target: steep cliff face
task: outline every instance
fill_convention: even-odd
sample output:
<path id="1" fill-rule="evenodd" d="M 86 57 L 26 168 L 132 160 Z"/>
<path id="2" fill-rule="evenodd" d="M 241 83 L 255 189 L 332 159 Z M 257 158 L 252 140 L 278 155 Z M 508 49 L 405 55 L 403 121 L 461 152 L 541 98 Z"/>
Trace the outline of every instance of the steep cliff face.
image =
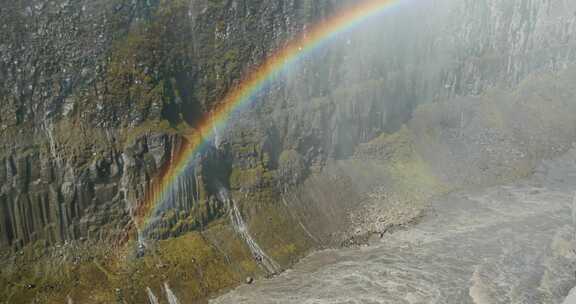
<path id="1" fill-rule="evenodd" d="M 112 286 L 129 278 L 134 292 L 123 296 L 130 302 L 142 302 L 140 288 L 162 284 L 163 278 L 148 277 L 158 270 L 145 259 L 116 268 L 112 265 L 122 260 L 125 242 L 135 239 L 133 216 L 153 179 L 179 148 L 184 140 L 180 133 L 210 111 L 230 86 L 234 85 L 242 74 L 303 27 L 331 11 L 330 3 L 311 1 L 287 1 L 282 3 L 255 1 L 112 1 L 28 1 L 5 3 L 0 11 L 2 28 L 0 48 L 1 143 L 0 246 L 3 256 L 2 299 L 13 302 L 64 300 L 69 291 L 75 301 L 116 301 Z M 225 151 L 206 156 L 198 170 L 185 179 L 194 183 L 155 223 L 145 235 L 149 238 L 165 238 L 196 230 L 192 236 L 164 246 L 149 259 L 173 255 L 170 249 L 191 251 L 175 258 L 180 266 L 192 260 L 192 267 L 202 266 L 182 283 L 204 282 L 189 294 L 191 300 L 243 280 L 243 276 L 263 274 L 239 237 L 230 230 L 223 203 L 217 199 L 214 183 L 229 183 L 212 177 L 216 172 L 227 171 L 219 161 L 231 154 Z M 260 212 L 265 221 L 274 216 L 276 229 L 285 230 L 285 236 L 271 235 L 277 248 L 268 248 L 285 265 L 311 247 L 305 240 L 293 237 L 274 206 Z M 72 288 L 72 282 L 77 281 L 87 284 L 107 267 L 112 267 L 115 276 L 106 276 L 102 287 Z M 170 265 L 162 277 L 178 275 L 178 266 Z M 204 267 L 211 268 L 225 277 L 204 274 Z M 104 264 L 104 268 L 94 268 L 92 261 Z M 230 261 L 243 265 L 230 268 Z M 128 255 L 132 255 L 134 247 L 129 244 Z"/>
<path id="2" fill-rule="evenodd" d="M 313 247 L 340 243 L 351 236 L 366 201 L 395 201 L 401 216 L 385 216 L 377 230 L 416 218 L 424 205 L 411 204 L 460 180 L 469 185 L 487 182 L 501 171 L 480 178 L 484 167 L 500 166 L 518 153 L 533 151 L 526 167 L 539 158 L 565 149 L 571 137 L 570 117 L 552 113 L 548 116 L 561 118 L 557 125 L 542 125 L 532 133 L 518 133 L 535 114 L 529 110 L 512 116 L 514 105 L 488 107 L 469 96 L 460 104 L 455 97 L 475 95 L 493 99 L 495 88 L 506 92 L 537 73 L 555 73 L 573 64 L 576 57 L 576 4 L 549 0 L 408 1 L 357 28 L 342 33 L 274 79 L 249 107 L 231 118 L 217 145 L 198 156 L 197 165 L 180 180 L 169 203 L 156 214 L 144 234 L 147 239 L 169 239 L 142 259 L 121 267 L 119 261 L 133 253 L 122 245 L 136 238 L 133 218 L 153 180 L 183 144 L 185 132 L 216 107 L 225 93 L 256 65 L 291 38 L 345 5 L 339 1 L 292 0 L 288 1 L 230 0 L 125 1 L 121 0 L 77 1 L 29 1 L 3 3 L 0 15 L 0 246 L 10 264 L 42 263 L 42 256 L 56 245 L 66 244 L 62 252 L 76 251 L 91 266 L 72 270 L 67 275 L 94 271 L 92 260 L 104 259 L 107 283 L 100 287 L 104 295 L 116 299 L 111 287 L 129 277 L 134 282 L 124 296 L 129 302 L 141 300 L 145 286 L 160 286 L 166 280 L 179 278 L 176 288 L 196 284 L 187 299 L 192 300 L 237 283 L 244 275 L 265 274 L 231 225 L 229 200 L 235 201 L 249 231 L 265 252 L 284 267 Z M 476 134 L 477 120 L 482 126 L 494 121 L 496 130 L 506 124 L 505 140 L 523 148 L 500 154 L 497 161 L 483 155 L 475 157 L 474 171 L 463 165 L 442 175 L 442 165 L 450 162 L 442 152 L 457 154 L 460 164 L 467 163 L 470 151 L 452 143 L 464 134 Z M 19 300 L 62 298 L 75 289 L 68 285 L 44 282 L 38 270 L 23 271 L 15 266 L 2 271 L 6 295 L 24 295 Z M 548 144 L 540 139 L 565 126 L 567 131 L 553 140 L 554 148 L 537 152 L 533 147 Z M 118 245 L 100 255 L 79 250 L 101 243 Z M 31 292 L 22 288 L 26 280 L 41 283 L 43 290 Z M 181 274 L 182 263 L 197 270 L 194 275 Z M 197 263 L 190 264 L 188 255 L 173 252 L 189 250 Z M 219 196 L 222 186 L 231 193 L 228 200 Z M 554 80 L 533 81 L 552 88 Z M 401 129 L 421 103 L 408 128 Z M 15 258 L 13 252 L 30 252 L 24 258 Z M 156 259 L 173 261 L 171 265 L 157 264 Z M 426 129 L 438 129 L 432 139 Z M 491 118 L 473 120 L 477 113 Z M 163 273 L 161 277 L 149 276 L 157 270 Z M 468 110 L 451 111 L 461 104 Z M 526 93 L 539 102 L 539 94 Z M 551 99 L 570 98 L 552 94 Z"/>
<path id="3" fill-rule="evenodd" d="M 34 240 L 47 240 L 51 243 L 82 237 L 98 238 L 116 234 L 128 223 L 130 212 L 142 197 L 148 182 L 160 166 L 169 160 L 170 153 L 179 146 L 178 136 L 166 135 L 178 133 L 179 126 L 190 124 L 206 113 L 245 69 L 265 55 L 325 8 L 326 4 L 296 1 L 279 4 L 268 4 L 256 1 L 238 3 L 225 1 L 160 2 L 154 1 L 99 1 L 81 2 L 59 1 L 29 1 L 6 4 L 2 9 L 2 58 L 0 70 L 2 80 L 2 184 L 2 247 L 11 246 L 19 247 Z M 111 227 L 101 227 L 107 223 L 113 223 Z"/>

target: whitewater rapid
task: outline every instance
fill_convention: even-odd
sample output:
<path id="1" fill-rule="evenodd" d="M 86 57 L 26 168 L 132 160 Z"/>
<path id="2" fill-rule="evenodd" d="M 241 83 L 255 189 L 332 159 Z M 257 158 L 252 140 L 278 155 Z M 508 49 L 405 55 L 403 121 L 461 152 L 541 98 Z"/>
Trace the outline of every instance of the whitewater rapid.
<path id="1" fill-rule="evenodd" d="M 454 193 L 433 201 L 431 210 L 421 223 L 412 228 L 387 235 L 370 246 L 358 249 L 327 250 L 312 254 L 290 270 L 270 280 L 261 280 L 251 285 L 244 285 L 225 295 L 211 301 L 212 304 L 233 303 L 353 304 L 400 303 L 474 303 L 478 304 L 507 303 L 529 304 L 562 303 L 575 283 L 576 257 L 574 249 L 573 201 L 576 189 L 576 153 L 572 152 L 557 160 L 545 162 L 532 178 L 517 183 L 478 190 Z"/>

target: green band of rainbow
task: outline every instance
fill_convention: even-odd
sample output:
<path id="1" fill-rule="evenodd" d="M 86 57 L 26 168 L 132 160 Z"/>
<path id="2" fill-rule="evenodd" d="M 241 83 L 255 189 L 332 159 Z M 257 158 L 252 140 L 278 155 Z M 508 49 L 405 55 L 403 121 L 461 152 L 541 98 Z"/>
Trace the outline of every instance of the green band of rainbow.
<path id="1" fill-rule="evenodd" d="M 171 186 L 186 170 L 194 160 L 195 156 L 201 149 L 203 145 L 211 139 L 215 131 L 224 128 L 231 115 L 243 106 L 254 100 L 254 95 L 258 92 L 272 79 L 295 61 L 316 48 L 324 42 L 337 35 L 356 26 L 361 22 L 373 16 L 377 15 L 399 3 L 401 0 L 360 0 L 355 4 L 344 8 L 338 13 L 324 21 L 314 26 L 309 30 L 292 40 L 265 60 L 262 64 L 250 72 L 240 83 L 230 91 L 211 114 L 201 119 L 192 133 L 188 134 L 185 142 L 170 162 L 155 179 L 144 200 L 137 210 L 135 217 L 135 224 L 138 231 L 146 228 L 151 218 L 157 211 Z"/>

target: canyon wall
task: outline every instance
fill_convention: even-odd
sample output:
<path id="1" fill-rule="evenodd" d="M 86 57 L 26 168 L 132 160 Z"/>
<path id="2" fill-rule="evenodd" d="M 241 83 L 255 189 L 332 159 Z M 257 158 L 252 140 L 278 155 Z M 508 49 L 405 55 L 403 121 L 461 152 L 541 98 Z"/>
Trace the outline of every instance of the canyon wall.
<path id="1" fill-rule="evenodd" d="M 216 143 L 199 155 L 194 168 L 179 180 L 169 201 L 154 216 L 144 234 L 151 248 L 155 240 L 167 240 L 147 255 L 164 257 L 187 248 L 217 262 L 213 269 L 232 269 L 229 263 L 241 265 L 226 283 L 212 285 L 218 278 L 200 278 L 205 284 L 189 294 L 189 300 L 235 284 L 246 274 L 266 275 L 233 230 L 229 220 L 230 204 L 217 195 L 225 187 L 262 250 L 285 267 L 311 249 L 349 241 L 349 237 L 376 229 L 365 221 L 365 202 L 394 201 L 397 216 L 383 217 L 377 231 L 416 218 L 423 206 L 412 204 L 426 195 L 458 186 L 469 186 L 527 174 L 535 161 L 566 149 L 574 137 L 570 115 L 574 99 L 565 70 L 573 65 L 576 58 L 576 4 L 566 1 L 538 0 L 412 1 L 406 0 L 357 27 L 342 33 L 277 75 L 249 106 L 232 116 Z M 6 263 L 15 263 L 14 253 L 31 249 L 35 262 L 57 245 L 66 248 L 90 248 L 91 244 L 114 244 L 116 253 L 137 236 L 133 229 L 135 213 L 160 170 L 167 165 L 186 140 L 182 135 L 216 107 L 229 89 L 237 85 L 244 74 L 292 38 L 354 1 L 306 0 L 272 1 L 247 0 L 137 1 L 120 0 L 74 1 L 29 0 L 3 3 L 0 14 L 0 244 Z M 137 300 L 144 285 L 161 285 L 161 278 L 151 278 L 129 269 L 134 291 L 128 298 Z M 18 269 L 11 267 L 1 272 L 8 294 L 18 293 L 22 284 L 10 283 Z M 558 119 L 556 124 L 534 120 L 543 103 L 553 104 L 546 119 Z M 71 288 L 64 284 L 38 292 L 59 297 Z M 493 157 L 477 148 L 505 147 Z M 490 123 L 489 129 L 505 129 L 505 134 L 492 137 L 485 127 Z M 167 265 L 165 272 L 169 279 L 181 265 Z M 38 271 L 33 270 L 21 280 L 37 281 Z M 458 140 L 471 134 L 477 138 L 473 145 Z M 507 145 L 486 142 L 487 138 L 501 138 Z M 534 110 L 515 111 L 516 106 Z M 518 163 L 525 169 L 515 172 Z"/>

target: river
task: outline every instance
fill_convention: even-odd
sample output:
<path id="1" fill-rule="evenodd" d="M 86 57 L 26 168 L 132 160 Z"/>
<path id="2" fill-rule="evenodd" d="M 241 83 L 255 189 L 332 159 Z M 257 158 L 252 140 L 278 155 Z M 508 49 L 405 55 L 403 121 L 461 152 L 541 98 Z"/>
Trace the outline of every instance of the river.
<path id="1" fill-rule="evenodd" d="M 574 223 L 573 206 L 576 202 L 576 152 L 572 151 L 559 159 L 545 162 L 531 178 L 511 184 L 457 192 L 435 199 L 427 216 L 416 226 L 387 235 L 366 247 L 351 249 L 326 250 L 314 253 L 304 259 L 293 268 L 272 279 L 258 281 L 251 285 L 243 285 L 229 293 L 211 301 L 212 304 L 237 303 L 349 304 L 404 303 L 490 303 L 563 303 L 571 288 L 576 285 L 576 256 L 573 249 Z"/>

